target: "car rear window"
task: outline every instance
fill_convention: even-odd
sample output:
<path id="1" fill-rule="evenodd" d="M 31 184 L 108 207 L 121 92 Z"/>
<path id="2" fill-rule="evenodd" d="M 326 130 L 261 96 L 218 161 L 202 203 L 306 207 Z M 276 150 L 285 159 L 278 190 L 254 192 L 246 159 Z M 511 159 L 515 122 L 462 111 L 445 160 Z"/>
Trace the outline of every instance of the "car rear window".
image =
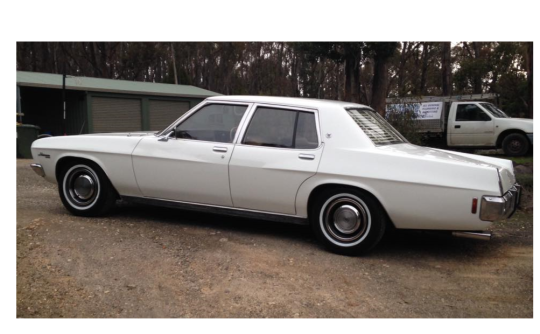
<path id="1" fill-rule="evenodd" d="M 369 138 L 376 146 L 380 146 L 394 144 L 405 143 L 408 141 L 385 120 L 377 113 L 367 109 L 351 108 L 347 108 L 346 111 Z"/>

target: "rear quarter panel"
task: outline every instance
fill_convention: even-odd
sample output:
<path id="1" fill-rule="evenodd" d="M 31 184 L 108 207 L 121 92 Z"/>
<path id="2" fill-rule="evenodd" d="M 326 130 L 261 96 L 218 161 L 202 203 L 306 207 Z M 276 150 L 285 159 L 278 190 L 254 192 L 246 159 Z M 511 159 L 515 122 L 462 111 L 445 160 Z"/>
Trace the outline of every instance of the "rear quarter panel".
<path id="1" fill-rule="evenodd" d="M 410 152 L 406 155 L 392 151 L 391 144 L 387 148 L 375 147 L 358 127 L 348 119 L 348 115 L 342 110 L 320 112 L 321 122 L 321 130 L 325 143 L 325 149 L 317 173 L 302 184 L 296 196 L 297 215 L 307 218 L 309 196 L 316 187 L 326 184 L 346 185 L 363 189 L 369 192 L 379 200 L 396 227 L 406 229 L 471 230 L 484 230 L 492 223 L 479 220 L 479 211 L 475 214 L 471 213 L 472 199 L 486 195 L 499 196 L 498 175 L 496 168 L 465 163 L 458 161 L 439 161 L 420 147 L 416 155 Z M 410 151 L 414 151 L 414 146 L 410 145 Z"/>

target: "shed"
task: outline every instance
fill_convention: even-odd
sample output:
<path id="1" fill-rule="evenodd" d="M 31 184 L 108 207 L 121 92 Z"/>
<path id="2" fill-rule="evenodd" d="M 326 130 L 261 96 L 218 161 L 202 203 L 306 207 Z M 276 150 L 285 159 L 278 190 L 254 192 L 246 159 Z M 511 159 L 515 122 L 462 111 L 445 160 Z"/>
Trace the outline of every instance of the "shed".
<path id="1" fill-rule="evenodd" d="M 65 126 L 63 111 L 63 75 L 55 74 L 17 71 L 17 85 L 20 96 L 20 108 L 23 123 L 39 126 L 42 132 L 54 135 L 90 133 L 144 131 L 159 131 L 167 126 L 184 113 L 208 97 L 220 94 L 193 86 L 120 80 L 70 76 L 66 77 L 65 93 L 66 109 Z"/>

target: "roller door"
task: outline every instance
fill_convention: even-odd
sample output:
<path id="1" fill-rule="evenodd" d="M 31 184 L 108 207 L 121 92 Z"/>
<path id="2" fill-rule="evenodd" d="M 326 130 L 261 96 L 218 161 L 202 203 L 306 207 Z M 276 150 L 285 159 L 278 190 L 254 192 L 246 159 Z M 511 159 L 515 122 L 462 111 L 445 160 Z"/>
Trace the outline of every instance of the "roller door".
<path id="1" fill-rule="evenodd" d="M 168 101 L 162 100 L 150 100 L 150 111 L 149 109 L 150 117 L 150 130 L 155 131 L 162 130 L 168 126 L 182 115 L 189 110 L 189 102 Z"/>
<path id="2" fill-rule="evenodd" d="M 141 101 L 137 99 L 109 98 L 101 97 L 92 97 L 92 107 L 93 133 L 119 132 L 127 132 L 140 131 L 142 130 L 141 111 Z"/>

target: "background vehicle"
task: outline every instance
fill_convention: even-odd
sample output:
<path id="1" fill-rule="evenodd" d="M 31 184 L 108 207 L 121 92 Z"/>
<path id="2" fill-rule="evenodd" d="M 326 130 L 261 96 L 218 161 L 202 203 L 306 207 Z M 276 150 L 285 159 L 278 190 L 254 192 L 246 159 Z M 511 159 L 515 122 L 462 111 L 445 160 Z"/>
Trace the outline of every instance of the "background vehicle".
<path id="1" fill-rule="evenodd" d="M 412 110 L 416 111 L 419 129 L 428 139 L 428 144 L 438 139 L 443 139 L 448 147 L 465 148 L 502 148 L 507 156 L 521 156 L 526 154 L 532 149 L 533 141 L 533 119 L 511 118 L 489 101 L 495 98 L 495 94 L 478 94 L 476 95 L 440 97 L 405 98 L 387 99 L 387 111 L 398 111 Z"/>

